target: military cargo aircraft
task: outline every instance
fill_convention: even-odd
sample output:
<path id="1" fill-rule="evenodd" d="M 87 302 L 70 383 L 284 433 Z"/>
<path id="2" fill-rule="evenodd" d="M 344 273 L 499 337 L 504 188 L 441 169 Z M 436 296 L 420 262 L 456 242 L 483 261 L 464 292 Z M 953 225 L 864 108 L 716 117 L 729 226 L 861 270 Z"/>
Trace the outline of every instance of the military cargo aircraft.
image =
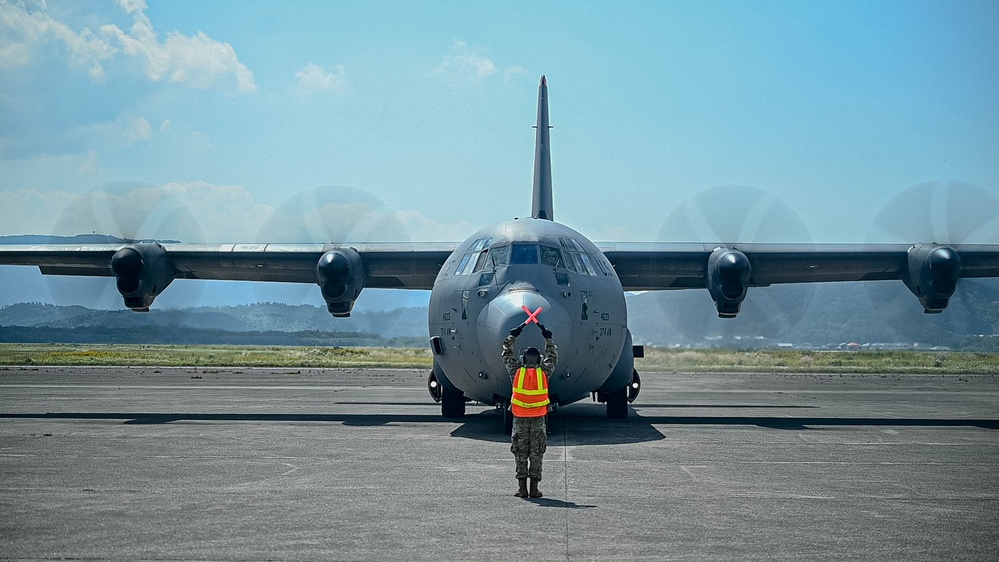
<path id="1" fill-rule="evenodd" d="M 348 317 L 363 288 L 430 289 L 429 332 L 434 365 L 427 382 L 432 397 L 441 404 L 443 417 L 463 417 L 467 400 L 501 408 L 509 432 L 511 383 L 501 358 L 501 341 L 517 325 L 541 323 L 553 332 L 561 357 L 549 383 L 552 403 L 561 407 L 591 395 L 604 404 L 610 418 L 625 418 L 642 385 L 634 361 L 644 350 L 633 345 L 628 326 L 625 291 L 707 288 L 721 318 L 735 318 L 750 288 L 786 283 L 886 280 L 901 280 L 928 314 L 945 310 L 960 278 L 999 277 L 999 245 L 966 244 L 948 245 L 916 240 L 906 245 L 765 244 L 732 242 L 644 244 L 594 244 L 584 235 L 554 220 L 547 80 L 540 77 L 532 209 L 531 216 L 488 226 L 459 244 L 378 243 L 348 244 L 236 244 L 206 245 L 159 243 L 77 246 L 54 245 L 8 246 L 0 249 L 0 264 L 38 266 L 44 275 L 113 276 L 126 308 L 147 312 L 154 301 L 175 279 L 262 281 L 317 284 L 332 317 Z M 527 328 L 517 344 L 544 348 L 540 330 Z"/>

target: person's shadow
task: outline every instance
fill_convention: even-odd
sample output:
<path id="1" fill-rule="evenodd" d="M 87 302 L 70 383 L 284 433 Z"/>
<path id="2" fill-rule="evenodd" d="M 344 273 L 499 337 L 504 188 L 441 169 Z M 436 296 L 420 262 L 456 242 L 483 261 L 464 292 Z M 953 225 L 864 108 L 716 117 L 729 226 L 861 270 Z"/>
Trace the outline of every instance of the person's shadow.
<path id="1" fill-rule="evenodd" d="M 583 504 L 577 504 L 573 502 L 560 500 L 546 497 L 534 498 L 525 500 L 541 507 L 551 507 L 567 509 L 588 509 L 595 508 L 598 506 Z"/>

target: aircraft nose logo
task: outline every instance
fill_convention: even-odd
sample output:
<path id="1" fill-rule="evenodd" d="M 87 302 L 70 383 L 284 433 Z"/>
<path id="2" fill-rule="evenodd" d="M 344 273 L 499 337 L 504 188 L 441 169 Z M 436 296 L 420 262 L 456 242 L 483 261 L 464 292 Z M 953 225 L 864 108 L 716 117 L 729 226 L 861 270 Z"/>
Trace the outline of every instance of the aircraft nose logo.
<path id="1" fill-rule="evenodd" d="M 537 316 L 542 312 L 543 308 L 539 307 L 533 312 L 525 305 L 521 305 L 524 312 L 528 314 L 528 318 L 524 322 L 523 324 L 526 325 L 532 322 L 536 324 L 540 324 Z"/>

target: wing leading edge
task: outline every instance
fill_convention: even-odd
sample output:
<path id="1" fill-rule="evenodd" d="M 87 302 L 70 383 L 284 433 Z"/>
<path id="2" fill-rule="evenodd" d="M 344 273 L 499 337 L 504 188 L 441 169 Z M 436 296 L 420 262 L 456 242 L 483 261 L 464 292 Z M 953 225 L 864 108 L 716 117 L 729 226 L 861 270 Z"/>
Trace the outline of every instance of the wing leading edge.
<path id="1" fill-rule="evenodd" d="M 212 245 L 137 243 L 132 244 L 78 245 L 15 245 L 0 247 L 0 265 L 35 265 L 43 274 L 117 277 L 117 285 L 128 308 L 140 311 L 148 310 L 154 299 L 175 279 L 223 280 L 315 283 L 320 286 L 330 311 L 335 316 L 348 316 L 355 300 L 363 287 L 423 290 L 431 290 L 438 272 L 457 244 L 370 243 L 342 245 L 324 244 L 234 244 Z"/>
<path id="2" fill-rule="evenodd" d="M 707 288 L 716 304 L 720 317 L 735 317 L 749 288 L 769 286 L 773 284 L 881 280 L 901 280 L 918 297 L 926 312 L 940 312 L 945 308 L 959 278 L 999 277 L 999 245 L 958 245 L 918 244 L 914 245 L 822 244 L 597 244 L 615 268 L 624 289 L 628 291 Z"/>

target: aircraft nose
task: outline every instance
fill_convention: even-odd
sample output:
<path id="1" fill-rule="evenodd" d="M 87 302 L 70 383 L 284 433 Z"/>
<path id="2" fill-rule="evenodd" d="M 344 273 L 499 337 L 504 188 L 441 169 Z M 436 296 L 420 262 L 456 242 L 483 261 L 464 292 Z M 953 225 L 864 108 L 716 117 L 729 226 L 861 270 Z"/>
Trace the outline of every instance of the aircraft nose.
<path id="1" fill-rule="evenodd" d="M 527 324 L 517 342 L 517 348 L 535 347 L 543 351 L 545 342 L 537 323 L 542 324 L 553 332 L 553 340 L 557 343 L 570 341 L 570 327 L 568 314 L 560 304 L 533 290 L 513 290 L 495 298 L 483 310 L 478 319 L 478 330 L 481 348 L 488 354 L 492 349 L 498 358 L 502 341 L 513 329 L 527 321 Z"/>

